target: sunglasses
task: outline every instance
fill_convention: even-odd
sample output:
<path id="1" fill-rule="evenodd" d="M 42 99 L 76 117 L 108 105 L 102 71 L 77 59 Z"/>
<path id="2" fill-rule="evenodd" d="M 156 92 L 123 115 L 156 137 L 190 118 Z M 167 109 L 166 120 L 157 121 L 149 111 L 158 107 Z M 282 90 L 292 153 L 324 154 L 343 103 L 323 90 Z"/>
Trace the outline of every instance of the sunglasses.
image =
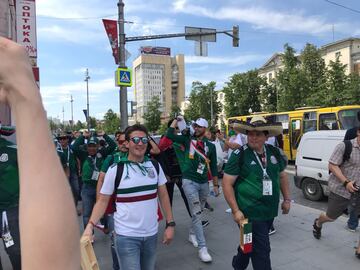
<path id="1" fill-rule="evenodd" d="M 138 144 L 139 144 L 141 140 L 142 144 L 147 144 L 149 140 L 147 137 L 132 137 L 134 138 L 130 138 L 130 139 L 133 143 Z"/>

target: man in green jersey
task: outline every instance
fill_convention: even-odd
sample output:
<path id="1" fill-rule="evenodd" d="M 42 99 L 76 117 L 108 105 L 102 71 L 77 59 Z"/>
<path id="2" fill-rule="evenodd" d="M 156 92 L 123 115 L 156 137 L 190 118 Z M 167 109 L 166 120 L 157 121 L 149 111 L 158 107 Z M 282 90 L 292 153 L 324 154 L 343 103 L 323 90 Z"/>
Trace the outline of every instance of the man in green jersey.
<path id="1" fill-rule="evenodd" d="M 63 132 L 57 136 L 57 139 L 59 143 L 59 147 L 57 147 L 57 152 L 58 154 L 66 175 L 69 180 L 69 182 L 72 192 L 74 200 L 76 206 L 78 201 L 79 195 L 78 171 L 76 158 L 73 152 L 73 151 L 69 145 L 69 135 Z"/>
<path id="2" fill-rule="evenodd" d="M 77 138 L 72 146 L 75 155 L 80 159 L 82 168 L 82 178 L 83 184 L 81 194 L 83 206 L 83 222 L 85 227 L 88 222 L 94 205 L 96 201 L 96 189 L 97 183 L 99 176 L 101 167 L 106 156 L 110 154 L 114 151 L 116 147 L 116 143 L 107 135 L 103 132 L 98 132 L 97 135 L 102 136 L 108 144 L 108 146 L 103 148 L 99 149 L 99 143 L 98 138 L 94 136 L 90 136 L 89 132 L 84 132 L 84 135 L 81 135 Z M 85 138 L 87 138 L 87 143 L 85 148 L 84 141 Z"/>
<path id="3" fill-rule="evenodd" d="M 284 200 L 281 206 L 284 214 L 288 213 L 290 209 L 290 193 L 287 175 L 284 170 L 286 165 L 285 161 L 277 148 L 270 145 L 264 144 L 269 136 L 276 136 L 282 133 L 282 123 L 270 124 L 262 116 L 254 116 L 249 124 L 241 121 L 234 124 L 234 128 L 242 133 L 247 135 L 248 143 L 233 152 L 225 168 L 225 173 L 223 179 L 223 185 L 224 195 L 232 211 L 234 220 L 239 226 L 246 217 L 252 224 L 252 252 L 245 254 L 239 246 L 238 250 L 238 254 L 233 258 L 232 265 L 235 270 L 246 269 L 251 258 L 254 270 L 271 270 L 270 252 L 269 230 L 274 218 L 278 213 L 279 198 L 281 189 Z"/>
<path id="4" fill-rule="evenodd" d="M 1 215 L 0 232 L 6 251 L 9 256 L 12 266 L 14 270 L 21 270 L 20 236 L 19 231 L 19 176 L 17 154 L 17 147 L 16 145 L 0 136 L 0 209 Z M 2 270 L 1 259 L 0 260 L 0 269 Z"/>
<path id="5" fill-rule="evenodd" d="M 214 190 L 217 197 L 219 193 L 218 186 L 217 158 L 215 146 L 205 137 L 205 132 L 208 127 L 208 122 L 202 118 L 197 119 L 194 125 L 195 132 L 194 136 L 186 135 L 175 135 L 174 130 L 178 124 L 178 120 L 185 121 L 181 117 L 173 121 L 170 127 L 167 131 L 166 136 L 167 137 L 174 142 L 182 144 L 185 146 L 185 150 L 183 162 L 183 166 L 181 167 L 183 179 L 182 184 L 183 189 L 188 201 L 192 217 L 192 224 L 189 236 L 189 241 L 199 248 L 198 254 L 201 261 L 206 262 L 211 262 L 212 258 L 208 252 L 202 224 L 202 212 L 204 208 L 209 191 L 208 180 L 208 173 L 212 175 Z"/>

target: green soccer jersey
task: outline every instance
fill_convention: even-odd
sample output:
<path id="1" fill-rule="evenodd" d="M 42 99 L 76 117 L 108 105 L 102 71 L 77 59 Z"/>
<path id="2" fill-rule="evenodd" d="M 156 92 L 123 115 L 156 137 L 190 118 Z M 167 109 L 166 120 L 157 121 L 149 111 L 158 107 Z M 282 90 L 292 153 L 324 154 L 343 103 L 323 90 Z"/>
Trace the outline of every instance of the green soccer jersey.
<path id="1" fill-rule="evenodd" d="M 63 148 L 60 146 L 57 150 L 57 152 L 59 156 L 63 167 L 69 167 L 70 169 L 70 173 L 75 174 L 77 173 L 77 168 L 76 159 L 74 154 L 72 150 L 69 145 L 67 148 Z"/>
<path id="2" fill-rule="evenodd" d="M 120 162 L 121 159 L 127 158 L 127 152 L 117 152 L 113 154 L 107 156 L 103 163 L 101 168 L 101 172 L 102 172 L 106 173 L 108 169 L 112 164 Z"/>
<path id="3" fill-rule="evenodd" d="M 262 221 L 271 219 L 277 216 L 278 210 L 280 191 L 280 174 L 285 168 L 285 162 L 277 148 L 267 145 L 266 146 L 266 171 L 272 182 L 272 195 L 263 195 L 263 170 L 253 150 L 245 145 L 243 152 L 238 149 L 233 152 L 225 168 L 224 172 L 229 175 L 238 176 L 235 186 L 235 196 L 239 207 L 246 217 L 252 220 Z"/>
<path id="4" fill-rule="evenodd" d="M 204 150 L 206 158 L 210 161 L 208 167 L 202 157 L 198 153 L 197 155 L 196 150 L 193 154 L 191 151 L 191 146 L 192 140 L 196 139 L 189 136 L 181 135 L 174 135 L 174 128 L 169 127 L 165 136 L 174 142 L 184 145 L 185 149 L 183 155 L 183 162 L 180 162 L 181 169 L 184 179 L 192 180 L 198 183 L 206 183 L 208 180 L 208 169 L 210 169 L 212 176 L 218 176 L 217 167 L 217 162 L 216 149 L 213 143 L 211 143 L 208 139 L 204 137 L 202 141 L 204 145 Z M 180 154 L 178 150 L 178 154 Z"/>
<path id="5" fill-rule="evenodd" d="M 16 145 L 0 137 L 0 212 L 1 212 L 10 208 L 18 205 L 19 201 L 19 176 L 17 156 L 17 149 Z"/>

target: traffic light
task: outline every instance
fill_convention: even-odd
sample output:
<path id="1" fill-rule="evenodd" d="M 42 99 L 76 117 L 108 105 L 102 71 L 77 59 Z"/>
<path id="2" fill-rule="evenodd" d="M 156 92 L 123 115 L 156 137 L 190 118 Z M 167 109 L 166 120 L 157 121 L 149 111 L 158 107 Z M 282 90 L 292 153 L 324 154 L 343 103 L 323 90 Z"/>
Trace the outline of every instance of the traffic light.
<path id="1" fill-rule="evenodd" d="M 239 26 L 237 25 L 235 26 L 233 26 L 233 47 L 239 47 Z"/>
<path id="2" fill-rule="evenodd" d="M 135 116 L 133 115 L 137 113 L 137 109 L 136 108 L 137 102 L 133 101 L 130 101 L 131 105 L 131 116 Z"/>

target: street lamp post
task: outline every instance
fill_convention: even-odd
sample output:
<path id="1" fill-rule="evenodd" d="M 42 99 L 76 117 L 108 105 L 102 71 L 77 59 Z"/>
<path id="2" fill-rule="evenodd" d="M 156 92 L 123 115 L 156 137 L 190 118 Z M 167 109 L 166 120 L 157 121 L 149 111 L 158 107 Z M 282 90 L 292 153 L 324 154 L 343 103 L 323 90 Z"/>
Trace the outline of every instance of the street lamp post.
<path id="1" fill-rule="evenodd" d="M 85 76 L 85 80 L 83 81 L 86 81 L 87 93 L 87 113 L 86 117 L 87 125 L 88 132 L 90 132 L 90 123 L 89 118 L 90 120 L 89 111 L 89 89 L 88 85 L 90 77 L 89 74 L 88 69 L 86 69 Z"/>

